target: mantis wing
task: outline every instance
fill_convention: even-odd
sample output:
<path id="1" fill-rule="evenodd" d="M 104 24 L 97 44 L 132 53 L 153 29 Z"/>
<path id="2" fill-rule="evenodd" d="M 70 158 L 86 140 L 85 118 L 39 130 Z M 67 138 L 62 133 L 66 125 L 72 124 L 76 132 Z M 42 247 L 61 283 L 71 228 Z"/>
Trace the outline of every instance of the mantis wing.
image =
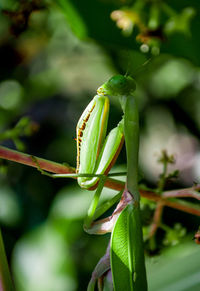
<path id="1" fill-rule="evenodd" d="M 96 95 L 86 108 L 81 116 L 77 125 L 77 172 L 80 173 L 93 174 L 95 169 L 96 161 L 102 146 L 102 142 L 104 141 L 106 133 L 109 110 L 109 101 L 108 97 Z M 79 177 L 78 180 L 79 185 L 83 188 L 89 188 L 91 187 L 89 182 L 91 178 L 83 177 Z"/>
<path id="2" fill-rule="evenodd" d="M 78 123 L 77 128 L 77 169 L 78 173 L 91 174 L 107 174 L 115 162 L 119 154 L 124 141 L 123 128 L 123 121 L 120 122 L 117 127 L 112 130 L 104 141 L 107 128 L 107 124 L 109 107 L 109 103 L 108 98 L 104 96 L 99 96 L 97 94 L 87 107 L 83 113 Z M 87 177 L 79 177 L 78 180 L 79 185 L 83 188 L 93 190 L 96 188 L 99 181 L 99 177 L 95 177 L 91 178 Z"/>

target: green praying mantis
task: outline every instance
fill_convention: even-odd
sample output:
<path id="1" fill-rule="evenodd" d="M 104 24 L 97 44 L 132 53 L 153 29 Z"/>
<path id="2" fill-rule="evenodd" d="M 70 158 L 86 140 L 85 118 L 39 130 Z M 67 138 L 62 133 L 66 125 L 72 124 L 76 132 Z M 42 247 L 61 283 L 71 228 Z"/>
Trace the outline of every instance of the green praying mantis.
<path id="1" fill-rule="evenodd" d="M 77 174 L 82 175 L 78 177 L 78 184 L 83 188 L 92 190 L 97 189 L 88 212 L 84 225 L 85 230 L 91 233 L 102 233 L 103 231 L 101 223 L 93 224 L 101 227 L 91 227 L 92 220 L 98 217 L 112 205 L 119 196 L 119 195 L 105 205 L 102 205 L 96 213 L 96 210 L 99 199 L 106 177 L 117 158 L 124 142 L 124 119 L 122 119 L 114 129 L 112 129 L 106 138 L 107 125 L 109 113 L 109 96 L 115 96 L 119 98 L 122 104 L 123 102 L 123 98 L 128 94 L 132 94 L 136 87 L 134 80 L 132 78 L 119 75 L 113 77 L 107 82 L 97 89 L 97 94 L 83 112 L 78 122 L 76 130 L 77 134 Z"/>
<path id="2" fill-rule="evenodd" d="M 136 102 L 133 94 L 136 88 L 135 80 L 128 76 L 116 75 L 109 80 L 97 89 L 97 93 L 83 112 L 78 122 L 76 130 L 77 152 L 77 161 L 76 174 L 53 175 L 53 177 L 77 177 L 78 183 L 82 188 L 89 190 L 96 190 L 84 222 L 84 229 L 91 234 L 100 234 L 112 232 L 111 241 L 106 254 L 97 265 L 94 271 L 87 290 L 91 291 L 95 290 L 96 281 L 102 278 L 110 268 L 111 265 L 114 290 L 119 291 L 123 289 L 127 290 L 146 291 L 147 289 L 142 236 L 142 229 L 140 219 L 138 180 L 138 161 L 139 129 L 138 112 Z M 127 158 L 127 179 L 125 189 L 101 206 L 97 207 L 104 184 L 111 168 L 114 164 L 121 150 L 125 139 Z M 116 127 L 106 136 L 107 126 L 109 114 L 109 97 L 113 96 L 119 99 L 123 113 L 123 117 Z M 108 218 L 94 221 L 120 200 L 113 214 Z M 99 283 L 99 290 L 103 290 L 102 284 Z M 124 281 L 120 281 L 119 271 Z"/>
<path id="3" fill-rule="evenodd" d="M 116 75 L 109 80 L 97 89 L 97 94 L 85 109 L 78 122 L 77 127 L 77 173 L 82 176 L 78 176 L 78 182 L 81 187 L 88 189 L 93 189 L 97 188 L 87 214 L 84 225 L 87 232 L 92 233 L 102 233 L 110 231 L 112 232 L 110 244 L 105 255 L 98 263 L 94 271 L 88 287 L 88 291 L 94 291 L 97 279 L 99 284 L 99 290 L 103 290 L 102 278 L 105 274 L 109 274 L 110 264 L 112 273 L 112 284 L 107 287 L 110 290 L 126 290 L 147 291 L 147 286 L 142 235 L 142 229 L 140 217 L 139 201 L 140 197 L 138 189 L 138 160 L 139 138 L 139 120 L 136 102 L 133 94 L 136 88 L 135 81 L 130 77 Z M 127 157 L 127 177 L 126 186 L 124 192 L 117 195 L 107 203 L 97 208 L 98 201 L 105 182 L 106 176 L 117 159 L 123 144 L 125 138 Z M 109 110 L 109 96 L 116 96 L 119 100 L 124 114 L 121 120 L 115 129 L 114 127 L 105 139 Z M 92 221 L 100 216 L 105 211 L 116 202 L 120 197 L 121 199 L 111 217 L 92 223 Z"/>

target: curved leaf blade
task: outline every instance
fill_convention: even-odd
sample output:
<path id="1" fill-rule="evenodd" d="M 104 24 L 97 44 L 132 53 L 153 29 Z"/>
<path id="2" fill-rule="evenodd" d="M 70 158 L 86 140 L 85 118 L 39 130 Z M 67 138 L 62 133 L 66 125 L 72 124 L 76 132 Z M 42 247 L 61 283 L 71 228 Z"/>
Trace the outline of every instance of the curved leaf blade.
<path id="1" fill-rule="evenodd" d="M 149 291 L 165 291 L 169 290 L 178 291 L 196 291 L 200 290 L 200 256 L 199 245 L 195 244 L 195 242 L 191 240 L 191 236 L 188 241 L 184 241 L 180 244 L 169 248 L 164 251 L 159 257 L 153 258 L 148 258 L 147 263 L 147 270 L 149 286 Z"/>

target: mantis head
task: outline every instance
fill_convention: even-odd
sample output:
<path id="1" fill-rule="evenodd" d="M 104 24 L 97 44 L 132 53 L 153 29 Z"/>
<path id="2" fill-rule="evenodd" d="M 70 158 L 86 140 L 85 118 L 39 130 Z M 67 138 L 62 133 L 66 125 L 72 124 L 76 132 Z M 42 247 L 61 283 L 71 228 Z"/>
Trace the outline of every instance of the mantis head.
<path id="1" fill-rule="evenodd" d="M 116 75 L 111 78 L 108 81 L 98 88 L 97 93 L 100 95 L 109 95 L 116 96 L 131 95 L 136 88 L 136 84 L 134 80 L 129 76 Z"/>

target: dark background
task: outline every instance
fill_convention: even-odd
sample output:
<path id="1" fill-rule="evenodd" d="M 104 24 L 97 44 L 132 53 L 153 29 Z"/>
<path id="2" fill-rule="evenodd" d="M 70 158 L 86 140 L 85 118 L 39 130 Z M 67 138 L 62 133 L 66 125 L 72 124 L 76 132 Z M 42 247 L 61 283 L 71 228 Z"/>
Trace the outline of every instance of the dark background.
<path id="1" fill-rule="evenodd" d="M 177 169 L 181 172 L 178 177 L 166 185 L 166 189 L 189 187 L 200 180 L 200 149 L 199 145 L 200 129 L 200 40 L 199 35 L 200 21 L 199 12 L 200 6 L 199 1 L 136 1 L 143 6 L 140 10 L 134 10 L 135 1 L 100 0 L 72 1 L 63 0 L 51 1 L 10 1 L 2 0 L 0 6 L 0 134 L 13 128 L 22 117 L 30 117 L 31 134 L 23 134 L 17 143 L 11 139 L 2 139 L 2 144 L 8 147 L 61 163 L 66 162 L 75 168 L 76 160 L 75 130 L 77 121 L 83 110 L 95 94 L 97 88 L 113 75 L 118 73 L 131 75 L 137 82 L 136 97 L 139 105 L 141 134 L 140 143 L 140 162 L 141 184 L 155 188 L 163 165 L 157 162 L 162 150 L 174 155 L 176 163 L 169 167 L 169 172 Z M 54 180 L 41 174 L 36 170 L 23 165 L 1 161 L 0 221 L 7 254 L 17 285 L 17 290 L 59 291 L 72 290 L 85 290 L 93 268 L 104 251 L 110 235 L 95 237 L 82 232 L 82 224 L 92 193 L 80 189 L 74 181 L 64 179 Z M 166 208 L 163 215 L 163 225 L 167 225 L 168 230 L 161 228 L 155 238 L 155 247 L 152 253 L 148 240 L 145 244 L 147 255 L 155 254 L 157 259 L 159 254 L 173 249 L 172 245 L 181 245 L 182 249 L 173 252 L 187 253 L 189 249 L 192 255 L 196 247 L 192 238 L 199 225 L 199 218 L 182 212 Z M 137 37 L 142 33 L 136 22 L 132 32 L 124 35 L 110 16 L 111 12 L 120 8 L 136 12 L 139 18 L 146 26 L 145 41 Z M 155 204 L 145 200 L 142 203 L 143 211 L 144 233 L 148 232 Z M 111 100 L 111 109 L 108 130 L 116 125 L 121 118 L 121 111 L 117 100 Z M 160 19 L 153 30 L 149 23 L 152 5 L 156 5 Z M 125 151 L 123 150 L 115 169 L 125 170 Z M 114 191 L 108 190 L 103 194 L 104 199 L 110 198 Z M 162 279 L 160 273 L 158 278 L 150 278 L 152 285 Z M 150 259 L 149 272 L 153 272 L 155 266 Z M 198 270 L 197 257 L 195 252 L 194 270 Z M 164 279 L 170 271 L 170 266 L 163 274 Z M 171 256 L 166 255 L 166 266 Z M 162 2 L 169 6 L 163 8 Z"/>

